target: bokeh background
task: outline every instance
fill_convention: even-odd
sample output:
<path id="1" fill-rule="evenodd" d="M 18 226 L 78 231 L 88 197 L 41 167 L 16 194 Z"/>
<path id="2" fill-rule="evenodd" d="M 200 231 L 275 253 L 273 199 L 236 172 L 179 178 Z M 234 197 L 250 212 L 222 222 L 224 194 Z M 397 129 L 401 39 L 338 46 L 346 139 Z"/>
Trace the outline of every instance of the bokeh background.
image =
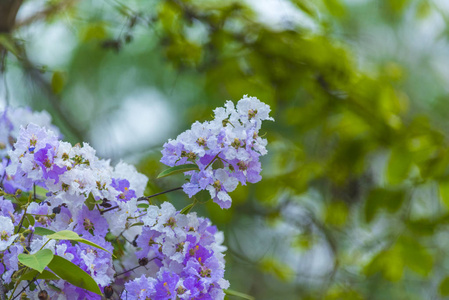
<path id="1" fill-rule="evenodd" d="M 132 162 L 151 179 L 146 193 L 155 193 L 182 185 L 183 177 L 155 179 L 164 166 L 159 161 L 162 144 L 188 128 L 192 122 L 212 119 L 212 109 L 229 100 L 237 101 L 246 93 L 270 104 L 275 121 L 264 124 L 269 153 L 263 160 L 263 181 L 239 188 L 231 194 L 234 206 L 226 212 L 210 201 L 195 210 L 207 216 L 224 232 L 228 249 L 226 275 L 233 289 L 261 299 L 449 299 L 449 42 L 449 2 L 445 0 L 255 0 L 239 1 L 219 0 L 0 0 L 0 106 L 28 106 L 35 110 L 48 110 L 70 143 L 89 142 L 101 157 Z M 191 202 L 181 191 L 158 198 L 171 201 L 180 209 Z"/>

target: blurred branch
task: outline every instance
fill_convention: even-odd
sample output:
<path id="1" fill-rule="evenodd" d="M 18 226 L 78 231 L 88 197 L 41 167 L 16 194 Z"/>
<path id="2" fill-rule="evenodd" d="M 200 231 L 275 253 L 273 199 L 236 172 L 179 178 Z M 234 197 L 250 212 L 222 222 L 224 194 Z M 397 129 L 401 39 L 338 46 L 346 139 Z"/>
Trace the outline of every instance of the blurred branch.
<path id="1" fill-rule="evenodd" d="M 39 20 L 48 18 L 49 17 L 72 6 L 77 2 L 80 0 L 68 0 L 66 1 L 62 1 L 58 3 L 52 5 L 41 11 L 40 11 L 33 15 L 19 22 L 15 23 L 14 28 L 15 29 L 25 26 L 27 26 Z"/>
<path id="2" fill-rule="evenodd" d="M 22 0 L 0 0 L 0 33 L 10 33 L 13 29 L 17 13 L 22 3 Z"/>
<path id="3" fill-rule="evenodd" d="M 9 37 L 9 35 L 13 28 L 15 21 L 17 13 L 22 3 L 22 0 L 0 0 L 0 34 L 5 34 L 7 40 Z M 3 78 L 3 81 L 5 93 L 5 98 L 8 105 L 9 103 L 9 95 L 5 72 L 6 70 L 6 56 L 9 48 L 2 43 L 0 43 L 0 74 Z"/>
<path id="4" fill-rule="evenodd" d="M 50 103 L 52 107 L 58 115 L 60 119 L 71 133 L 76 137 L 79 142 L 85 141 L 85 132 L 77 126 L 76 127 L 74 119 L 62 106 L 60 97 L 55 94 L 52 89 L 51 84 L 43 75 L 40 70 L 33 65 L 26 55 L 25 51 L 26 50 L 22 49 L 20 58 L 19 62 L 20 61 L 24 70 L 30 77 L 43 91 Z"/>

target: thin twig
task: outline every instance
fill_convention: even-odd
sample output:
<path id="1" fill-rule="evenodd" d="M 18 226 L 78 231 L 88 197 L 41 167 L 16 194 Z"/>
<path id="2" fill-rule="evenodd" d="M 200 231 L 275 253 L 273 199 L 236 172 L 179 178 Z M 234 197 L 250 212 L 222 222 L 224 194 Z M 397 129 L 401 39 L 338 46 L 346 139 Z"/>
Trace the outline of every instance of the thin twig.
<path id="1" fill-rule="evenodd" d="M 25 69 L 28 73 L 35 83 L 39 85 L 45 93 L 50 103 L 55 110 L 59 117 L 59 118 L 69 130 L 77 139 L 79 141 L 84 141 L 84 131 L 80 130 L 74 121 L 72 116 L 63 109 L 61 105 L 61 99 L 57 95 L 53 93 L 50 83 L 43 77 L 41 72 L 37 69 L 25 55 L 24 51 L 22 51 L 20 61 Z"/>
<path id="2" fill-rule="evenodd" d="M 137 199 L 137 201 L 141 201 L 148 200 L 151 198 L 167 193 L 182 189 L 182 187 L 176 187 L 178 188 L 174 188 L 166 191 L 161 192 L 145 197 L 141 197 Z"/>
<path id="3" fill-rule="evenodd" d="M 6 300 L 6 295 L 4 287 L 3 279 L 2 278 L 0 274 L 0 299 L 2 300 Z"/>
<path id="4" fill-rule="evenodd" d="M 72 6 L 77 2 L 80 0 L 66 0 L 68 1 L 63 1 L 56 4 L 52 5 L 45 9 L 36 13 L 36 14 L 32 15 L 25 19 L 19 22 L 18 22 L 14 25 L 14 29 L 20 28 L 21 27 L 30 25 L 35 22 L 42 19 L 45 19 L 51 16 Z"/>
<path id="5" fill-rule="evenodd" d="M 138 201 L 146 201 L 150 199 L 151 198 L 167 193 L 182 189 L 182 187 L 179 187 L 158 193 L 145 197 L 141 197 L 136 200 Z M 101 214 L 103 214 L 106 212 L 117 209 L 120 206 L 116 206 L 100 211 Z"/>
<path id="6" fill-rule="evenodd" d="M 24 292 L 31 284 L 33 282 L 37 279 L 36 278 L 35 276 L 32 280 L 30 280 L 28 284 L 15 296 L 10 300 L 13 300 L 15 299 Z"/>

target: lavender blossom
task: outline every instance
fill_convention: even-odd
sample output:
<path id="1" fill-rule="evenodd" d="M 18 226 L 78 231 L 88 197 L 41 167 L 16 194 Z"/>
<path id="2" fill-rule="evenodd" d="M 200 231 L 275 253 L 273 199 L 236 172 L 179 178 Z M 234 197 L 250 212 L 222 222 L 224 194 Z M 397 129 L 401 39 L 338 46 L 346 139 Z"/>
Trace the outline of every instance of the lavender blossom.
<path id="1" fill-rule="evenodd" d="M 266 140 L 259 137 L 258 133 L 264 120 L 273 120 L 269 115 L 270 110 L 269 106 L 261 102 L 257 98 L 244 96 L 235 106 L 231 101 L 227 101 L 225 106 L 214 110 L 215 116 L 214 120 L 201 123 L 197 122 L 188 130 L 180 134 L 176 140 L 170 140 L 164 144 L 163 155 L 161 162 L 171 167 L 188 163 L 197 164 L 200 170 L 187 172 L 191 177 L 189 182 L 183 185 L 184 192 L 190 197 L 202 190 L 208 190 L 213 200 L 223 208 L 230 208 L 232 200 L 228 193 L 234 190 L 239 182 L 244 186 L 247 182 L 254 183 L 260 181 L 261 165 L 259 161 L 259 157 L 266 154 Z"/>

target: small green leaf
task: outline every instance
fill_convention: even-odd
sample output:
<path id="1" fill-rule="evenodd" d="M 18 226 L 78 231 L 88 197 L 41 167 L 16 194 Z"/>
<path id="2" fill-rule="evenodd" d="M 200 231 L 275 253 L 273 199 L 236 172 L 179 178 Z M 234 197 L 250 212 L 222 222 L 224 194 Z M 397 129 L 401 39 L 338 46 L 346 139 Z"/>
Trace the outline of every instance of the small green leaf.
<path id="1" fill-rule="evenodd" d="M 35 227 L 35 229 L 34 234 L 42 236 L 53 234 L 56 232 L 54 231 L 46 228 L 40 227 Z"/>
<path id="2" fill-rule="evenodd" d="M 28 280 L 38 279 L 49 280 L 59 280 L 60 278 L 47 270 L 43 270 L 43 271 L 44 272 L 40 273 L 36 270 L 29 270 L 29 271 L 25 273 L 20 277 L 19 281 Z"/>
<path id="3" fill-rule="evenodd" d="M 46 198 L 48 196 L 46 196 L 48 192 L 49 191 L 44 188 L 40 186 L 37 186 L 36 184 L 35 188 L 36 192 L 36 195 L 42 198 Z"/>
<path id="4" fill-rule="evenodd" d="M 87 290 L 95 293 L 99 295 L 102 295 L 101 291 L 94 279 L 87 273 L 79 267 L 67 260 L 59 256 L 55 255 L 52 260 L 48 266 L 52 271 L 62 279 L 68 282 L 73 285 Z"/>
<path id="5" fill-rule="evenodd" d="M 243 299 L 251 300 L 255 300 L 255 297 L 249 295 L 236 291 L 228 289 L 224 290 L 225 294 L 231 296 L 239 297 Z"/>
<path id="6" fill-rule="evenodd" d="M 62 290 L 53 284 L 52 284 L 49 282 L 46 283 L 48 287 L 57 292 L 60 293 Z"/>
<path id="7" fill-rule="evenodd" d="M 57 232 L 46 236 L 50 239 L 61 240 L 71 240 L 83 243 L 92 246 L 110 253 L 109 251 L 102 247 L 90 241 L 80 237 L 78 234 L 72 231 L 68 230 L 64 230 Z"/>
<path id="8" fill-rule="evenodd" d="M 441 282 L 439 286 L 439 290 L 441 295 L 444 296 L 448 296 L 449 294 L 449 276 L 447 277 L 445 277 Z"/>
<path id="9" fill-rule="evenodd" d="M 212 165 L 212 169 L 217 170 L 215 169 L 220 169 L 224 168 L 224 164 L 222 160 L 218 158 L 219 159 L 216 159 L 214 163 Z"/>
<path id="10" fill-rule="evenodd" d="M 316 17 L 316 13 L 312 6 L 311 8 L 310 5 L 307 1 L 301 0 L 292 0 L 292 3 L 302 11 L 311 17 L 315 18 Z"/>
<path id="11" fill-rule="evenodd" d="M 140 203 L 136 206 L 139 208 L 144 208 L 144 209 L 149 207 L 149 204 L 147 203 Z"/>
<path id="12" fill-rule="evenodd" d="M 83 42 L 94 41 L 101 41 L 105 39 L 106 39 L 107 35 L 106 24 L 103 22 L 99 22 L 93 24 L 91 23 L 80 31 L 80 38 Z"/>
<path id="13" fill-rule="evenodd" d="M 182 214 L 188 214 L 194 206 L 194 203 L 192 203 L 183 208 L 180 212 Z"/>
<path id="14" fill-rule="evenodd" d="M 169 168 L 161 172 L 161 173 L 156 177 L 159 178 L 170 176 L 175 174 L 182 173 L 189 171 L 195 170 L 199 171 L 199 167 L 195 164 L 182 164 L 184 165 L 180 165 Z"/>
<path id="15" fill-rule="evenodd" d="M 41 274 L 45 267 L 51 262 L 54 255 L 52 251 L 48 249 L 44 249 L 39 251 L 34 254 L 26 254 L 22 253 L 18 255 L 18 260 L 24 265 L 30 268 L 39 271 Z"/>
<path id="16" fill-rule="evenodd" d="M 62 91 L 64 87 L 65 83 L 65 75 L 64 73 L 59 71 L 55 71 L 53 74 L 51 81 L 51 86 L 54 94 L 60 94 Z"/>
<path id="17" fill-rule="evenodd" d="M 324 0 L 324 4 L 325 4 L 328 10 L 333 16 L 338 17 L 343 17 L 346 13 L 345 8 L 341 2 L 342 1 L 336 0 Z"/>
<path id="18" fill-rule="evenodd" d="M 365 205 L 365 218 L 367 222 L 371 222 L 374 218 L 377 212 L 382 208 L 386 209 L 392 213 L 396 212 L 402 205 L 405 198 L 405 194 L 404 190 L 400 189 L 395 189 L 373 188 L 369 193 Z"/>
<path id="19" fill-rule="evenodd" d="M 199 192 L 193 197 L 199 202 L 202 203 L 204 203 L 212 199 L 209 191 L 207 190 L 203 190 Z"/>
<path id="20" fill-rule="evenodd" d="M 387 176 L 388 182 L 394 185 L 399 184 L 408 177 L 413 161 L 413 156 L 411 152 L 405 147 L 395 147 L 391 152 L 388 164 L 387 171 Z"/>
<path id="21" fill-rule="evenodd" d="M 23 224 L 24 229 L 25 228 L 28 228 L 30 226 L 34 226 L 35 222 L 34 216 L 32 215 L 26 214 Z"/>
<path id="22" fill-rule="evenodd" d="M 84 202 L 86 206 L 87 206 L 89 210 L 93 210 L 97 204 L 101 204 L 103 201 L 104 200 L 100 200 L 96 201 L 92 193 L 90 193 L 88 197 Z"/>
<path id="23" fill-rule="evenodd" d="M 129 227 L 138 226 L 142 226 L 145 224 L 142 222 L 138 222 L 133 224 Z"/>
<path id="24" fill-rule="evenodd" d="M 7 34 L 0 34 L 0 45 L 1 45 L 14 55 L 17 57 L 19 56 L 19 50 L 16 46 L 11 36 Z"/>
<path id="25" fill-rule="evenodd" d="M 442 201 L 448 209 L 449 207 L 449 181 L 447 180 L 443 180 L 438 183 L 439 185 L 440 196 Z"/>

